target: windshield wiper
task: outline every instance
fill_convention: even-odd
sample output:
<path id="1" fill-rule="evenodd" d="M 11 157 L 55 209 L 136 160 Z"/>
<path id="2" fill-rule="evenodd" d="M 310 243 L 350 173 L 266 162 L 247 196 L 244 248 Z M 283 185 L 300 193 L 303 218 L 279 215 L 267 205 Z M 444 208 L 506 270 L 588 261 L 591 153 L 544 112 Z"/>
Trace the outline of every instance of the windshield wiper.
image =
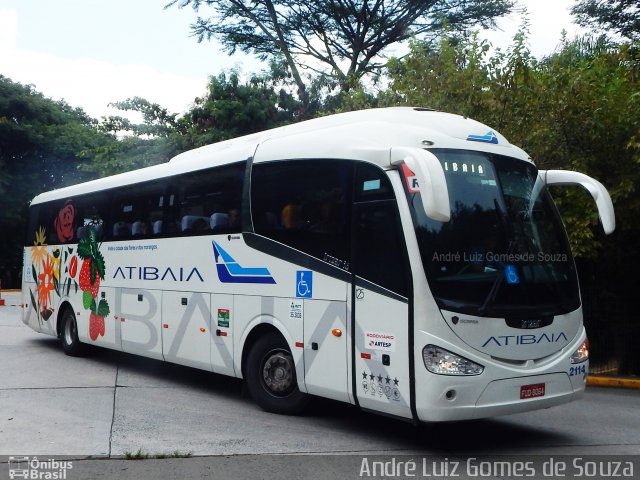
<path id="1" fill-rule="evenodd" d="M 485 300 L 478 310 L 478 313 L 482 315 L 486 313 L 493 304 L 497 295 L 498 291 L 502 285 L 504 278 L 504 266 L 501 265 L 502 268 L 499 271 Z M 507 250 L 506 255 L 507 257 L 512 254 L 519 241 L 518 235 L 514 235 L 510 241 Z"/>

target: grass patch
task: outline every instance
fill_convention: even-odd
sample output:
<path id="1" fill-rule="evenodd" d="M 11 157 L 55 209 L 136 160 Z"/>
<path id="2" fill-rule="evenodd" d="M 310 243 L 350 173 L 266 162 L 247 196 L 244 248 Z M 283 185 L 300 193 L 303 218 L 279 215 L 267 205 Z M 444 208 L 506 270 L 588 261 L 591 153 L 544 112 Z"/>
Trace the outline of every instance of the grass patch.
<path id="1" fill-rule="evenodd" d="M 127 460 L 159 459 L 176 458 L 188 458 L 192 457 L 192 452 L 182 452 L 178 450 L 172 451 L 174 452 L 151 454 L 146 452 L 140 447 L 136 452 L 132 452 L 126 451 L 124 454 L 124 458 Z"/>

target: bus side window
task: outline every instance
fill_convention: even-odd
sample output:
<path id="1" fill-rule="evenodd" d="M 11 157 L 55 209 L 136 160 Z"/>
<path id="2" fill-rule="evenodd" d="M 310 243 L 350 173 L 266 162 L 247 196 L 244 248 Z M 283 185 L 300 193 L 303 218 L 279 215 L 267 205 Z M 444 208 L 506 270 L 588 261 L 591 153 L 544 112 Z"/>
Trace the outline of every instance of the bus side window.
<path id="1" fill-rule="evenodd" d="M 149 182 L 149 183 L 132 187 L 125 187 L 115 193 L 112 204 L 112 223 L 106 234 L 115 241 L 148 238 L 153 235 L 153 223 L 163 219 L 165 196 L 163 182 Z"/>
<path id="2" fill-rule="evenodd" d="M 342 260 L 348 265 L 350 250 L 350 210 L 349 206 L 352 177 L 353 162 L 334 160 L 294 160 L 254 164 L 252 171 L 252 188 L 251 205 L 255 232 L 323 260 L 330 258 Z"/>
<path id="3" fill-rule="evenodd" d="M 354 249 L 354 271 L 356 275 L 396 293 L 406 297 L 409 290 L 407 277 L 405 248 L 396 202 L 391 184 L 385 172 L 376 166 L 365 163 L 359 163 L 356 168 L 354 184 L 355 188 L 354 197 L 355 202 L 354 215 L 355 242 Z"/>
<path id="4" fill-rule="evenodd" d="M 242 198 L 242 192 L 246 162 L 239 162 L 234 164 L 191 173 L 177 177 L 176 182 L 177 205 L 175 210 L 175 214 L 178 230 L 177 235 L 193 235 L 239 233 L 242 229 L 240 217 Z"/>
<path id="5" fill-rule="evenodd" d="M 405 258 L 405 249 L 395 201 L 384 201 L 382 202 L 369 202 L 356 204 L 355 247 L 355 261 L 354 270 L 356 275 L 403 296 L 408 297 L 408 285 Z"/>
<path id="6" fill-rule="evenodd" d="M 94 231 L 97 241 L 100 242 L 104 239 L 105 217 L 109 207 L 107 194 L 101 193 L 85 195 L 78 198 L 76 203 L 77 207 L 77 236 L 78 240 L 87 236 L 90 228 Z"/>

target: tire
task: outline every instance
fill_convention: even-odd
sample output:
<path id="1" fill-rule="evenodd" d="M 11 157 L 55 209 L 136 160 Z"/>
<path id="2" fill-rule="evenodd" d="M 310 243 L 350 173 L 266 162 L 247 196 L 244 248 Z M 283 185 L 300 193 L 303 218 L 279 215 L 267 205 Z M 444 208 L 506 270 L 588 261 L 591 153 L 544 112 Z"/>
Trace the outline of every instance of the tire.
<path id="1" fill-rule="evenodd" d="M 294 360 L 285 340 L 278 333 L 270 333 L 258 339 L 252 347 L 247 357 L 246 380 L 247 389 L 256 403 L 265 410 L 273 413 L 284 414 L 297 414 L 303 411 L 309 401 L 309 397 L 298 389 Z"/>
<path id="2" fill-rule="evenodd" d="M 74 313 L 70 309 L 66 309 L 61 320 L 62 323 L 60 333 L 60 338 L 63 350 L 64 350 L 65 354 L 72 356 L 79 356 L 82 352 L 82 345 L 78 338 L 77 323 Z"/>

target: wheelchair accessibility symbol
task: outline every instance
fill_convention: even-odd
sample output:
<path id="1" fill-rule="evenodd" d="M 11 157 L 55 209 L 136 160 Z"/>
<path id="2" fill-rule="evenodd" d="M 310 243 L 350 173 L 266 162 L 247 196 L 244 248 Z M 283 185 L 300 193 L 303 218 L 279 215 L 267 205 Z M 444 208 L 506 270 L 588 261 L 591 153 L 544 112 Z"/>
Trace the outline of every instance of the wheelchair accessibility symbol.
<path id="1" fill-rule="evenodd" d="M 504 274 L 507 284 L 518 284 L 521 282 L 520 281 L 516 267 L 513 265 L 506 265 L 504 269 Z"/>
<path id="2" fill-rule="evenodd" d="M 312 298 L 313 286 L 313 271 L 296 271 L 296 297 L 301 298 Z"/>

